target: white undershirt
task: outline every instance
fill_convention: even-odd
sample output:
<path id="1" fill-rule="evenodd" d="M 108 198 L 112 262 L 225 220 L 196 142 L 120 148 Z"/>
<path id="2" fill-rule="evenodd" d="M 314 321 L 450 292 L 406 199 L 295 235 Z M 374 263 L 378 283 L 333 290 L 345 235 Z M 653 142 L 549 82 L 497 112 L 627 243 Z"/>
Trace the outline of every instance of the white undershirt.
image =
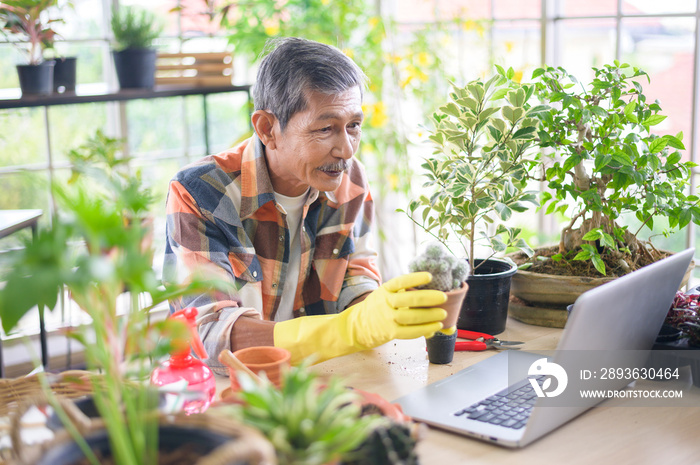
<path id="1" fill-rule="evenodd" d="M 293 318 L 293 312 L 294 300 L 299 279 L 301 254 L 300 231 L 303 208 L 308 196 L 308 190 L 300 196 L 294 197 L 290 197 L 274 192 L 275 199 L 287 215 L 286 219 L 290 234 L 290 238 L 289 261 L 285 281 L 283 285 L 281 301 L 274 319 L 276 321 L 284 321 Z"/>

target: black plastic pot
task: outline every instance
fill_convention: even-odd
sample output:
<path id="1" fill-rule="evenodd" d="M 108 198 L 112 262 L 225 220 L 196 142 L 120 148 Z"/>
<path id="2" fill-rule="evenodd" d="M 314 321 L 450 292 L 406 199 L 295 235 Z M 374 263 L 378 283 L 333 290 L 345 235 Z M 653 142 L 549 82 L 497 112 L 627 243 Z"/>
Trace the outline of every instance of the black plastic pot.
<path id="1" fill-rule="evenodd" d="M 124 89 L 131 88 L 153 88 L 155 83 L 156 53 L 156 49 L 127 49 L 120 51 L 113 51 L 113 57 L 120 88 Z"/>
<path id="2" fill-rule="evenodd" d="M 55 61 L 49 60 L 36 65 L 16 65 L 21 90 L 23 96 L 30 95 L 47 95 L 52 93 L 53 89 L 53 76 Z"/>
<path id="3" fill-rule="evenodd" d="M 169 425 L 159 427 L 159 450 L 163 452 L 171 452 L 185 445 L 191 446 L 194 453 L 204 456 L 216 448 L 231 440 L 232 438 L 203 429 Z M 78 445 L 71 441 L 56 446 L 48 450 L 37 463 L 37 465 L 71 465 L 81 460 L 84 456 Z M 111 457 L 109 439 L 105 430 L 104 430 L 86 438 L 91 448 L 105 457 Z"/>
<path id="4" fill-rule="evenodd" d="M 76 87 L 76 71 L 77 57 L 64 57 L 55 59 L 53 86 L 53 91 L 58 93 L 65 92 L 74 92 Z"/>
<path id="5" fill-rule="evenodd" d="M 454 354 L 455 345 L 457 334 L 456 332 L 451 335 L 447 335 L 439 331 L 425 341 L 428 354 L 429 363 L 440 364 L 447 364 L 452 362 Z"/>
<path id="6" fill-rule="evenodd" d="M 510 293 L 511 278 L 517 272 L 517 266 L 504 260 L 492 258 L 487 260 L 475 260 L 475 270 L 475 274 L 468 277 L 467 282 L 469 286 L 457 324 L 457 328 L 495 335 L 505 331 Z"/>

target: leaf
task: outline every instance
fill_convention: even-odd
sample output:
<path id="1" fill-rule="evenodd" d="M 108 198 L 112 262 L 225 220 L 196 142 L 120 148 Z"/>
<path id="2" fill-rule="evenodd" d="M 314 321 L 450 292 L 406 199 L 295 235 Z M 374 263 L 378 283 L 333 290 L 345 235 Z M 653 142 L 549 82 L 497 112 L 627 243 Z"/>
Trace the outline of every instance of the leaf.
<path id="1" fill-rule="evenodd" d="M 533 139 L 537 131 L 535 127 L 523 127 L 514 133 L 512 137 L 514 139 Z"/>
<path id="2" fill-rule="evenodd" d="M 491 101 L 495 101 L 499 100 L 503 98 L 507 95 L 508 91 L 507 87 L 502 89 L 499 89 L 495 91 L 492 95 L 489 100 Z"/>
<path id="3" fill-rule="evenodd" d="M 661 152 L 666 146 L 668 144 L 668 140 L 664 138 L 659 138 L 652 140 L 652 141 L 649 145 L 649 149 L 652 154 Z"/>
<path id="4" fill-rule="evenodd" d="M 668 117 L 664 115 L 654 114 L 645 119 L 642 123 L 643 125 L 648 126 L 653 126 L 658 124 L 665 120 Z"/>
<path id="5" fill-rule="evenodd" d="M 594 241 L 599 239 L 602 237 L 603 233 L 602 229 L 598 228 L 596 228 L 589 231 L 585 234 L 583 235 L 582 240 L 587 241 Z"/>
<path id="6" fill-rule="evenodd" d="M 599 255 L 594 255 L 591 259 L 594 266 L 603 276 L 606 276 L 606 270 L 605 265 L 602 259 Z"/>
<path id="7" fill-rule="evenodd" d="M 502 107 L 502 113 L 504 117 L 512 123 L 515 122 L 516 118 L 514 116 L 514 108 L 506 105 L 506 106 Z"/>
<path id="8" fill-rule="evenodd" d="M 608 163 L 612 160 L 612 155 L 608 154 L 602 155 L 604 154 L 601 154 L 596 157 L 594 166 L 596 171 L 600 171 L 605 167 L 609 164 Z"/>
<path id="9" fill-rule="evenodd" d="M 635 111 L 637 106 L 637 102 L 633 101 L 631 101 L 626 105 L 624 109 L 624 113 L 628 120 L 632 122 L 633 123 L 638 123 L 638 119 L 635 113 Z"/>
<path id="10" fill-rule="evenodd" d="M 507 220 L 511 217 L 512 211 L 508 206 L 500 202 L 496 202 L 494 206 L 494 208 L 498 214 L 501 219 L 501 220 L 505 221 Z"/>
<path id="11" fill-rule="evenodd" d="M 538 68 L 533 71 L 533 73 L 531 79 L 535 79 L 538 77 L 542 76 L 545 72 L 546 71 L 542 68 Z"/>
<path id="12" fill-rule="evenodd" d="M 487 108 L 482 111 L 482 112 L 478 114 L 478 121 L 483 121 L 490 117 L 492 115 L 498 112 L 500 108 L 498 107 L 490 107 L 492 108 Z"/>
<path id="13" fill-rule="evenodd" d="M 670 135 L 665 135 L 664 138 L 668 141 L 668 145 L 673 148 L 680 150 L 685 150 L 685 147 L 681 139 L 678 138 Z"/>
<path id="14" fill-rule="evenodd" d="M 531 108 L 527 111 L 526 115 L 531 116 L 531 115 L 535 115 L 539 113 L 547 112 L 547 111 L 551 110 L 551 107 L 547 105 L 538 105 L 536 106 Z"/>
<path id="15" fill-rule="evenodd" d="M 458 118 L 462 115 L 461 112 L 456 104 L 450 102 L 450 103 L 441 107 L 440 106 L 440 110 L 447 114 Z"/>

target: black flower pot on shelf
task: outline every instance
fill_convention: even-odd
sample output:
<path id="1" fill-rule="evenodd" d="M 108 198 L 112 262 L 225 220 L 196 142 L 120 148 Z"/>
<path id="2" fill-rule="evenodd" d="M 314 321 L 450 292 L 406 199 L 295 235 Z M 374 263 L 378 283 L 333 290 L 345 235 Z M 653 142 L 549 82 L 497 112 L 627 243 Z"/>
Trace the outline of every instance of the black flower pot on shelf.
<path id="1" fill-rule="evenodd" d="M 148 48 L 143 49 L 126 49 L 119 51 L 113 51 L 113 57 L 120 88 L 124 89 L 135 88 L 145 88 L 149 89 L 154 87 L 155 80 L 156 58 L 156 49 Z"/>
<path id="2" fill-rule="evenodd" d="M 517 266 L 505 260 L 492 258 L 487 260 L 475 260 L 475 274 L 468 277 L 467 281 L 469 288 L 465 297 L 457 324 L 459 329 L 481 332 L 493 335 L 499 334 L 505 330 L 509 303 L 511 278 L 517 272 Z"/>
<path id="3" fill-rule="evenodd" d="M 52 93 L 53 89 L 53 76 L 55 61 L 49 60 L 36 65 L 16 65 L 21 90 L 23 96 L 32 95 L 47 95 Z"/>
<path id="4" fill-rule="evenodd" d="M 76 71 L 77 57 L 64 57 L 55 59 L 53 86 L 53 91 L 58 93 L 67 92 L 74 92 L 76 87 Z"/>

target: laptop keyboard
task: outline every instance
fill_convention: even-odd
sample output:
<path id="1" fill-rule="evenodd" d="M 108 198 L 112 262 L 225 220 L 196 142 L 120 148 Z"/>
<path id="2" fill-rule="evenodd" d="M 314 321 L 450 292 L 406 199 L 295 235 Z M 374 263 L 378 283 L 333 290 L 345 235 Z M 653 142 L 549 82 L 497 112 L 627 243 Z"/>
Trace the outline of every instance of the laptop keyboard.
<path id="1" fill-rule="evenodd" d="M 481 401 L 471 405 L 454 413 L 455 416 L 464 416 L 469 419 L 516 429 L 524 427 L 538 397 L 528 379 L 525 380 L 507 388 Z M 547 376 L 541 376 L 535 378 L 540 385 Z"/>

